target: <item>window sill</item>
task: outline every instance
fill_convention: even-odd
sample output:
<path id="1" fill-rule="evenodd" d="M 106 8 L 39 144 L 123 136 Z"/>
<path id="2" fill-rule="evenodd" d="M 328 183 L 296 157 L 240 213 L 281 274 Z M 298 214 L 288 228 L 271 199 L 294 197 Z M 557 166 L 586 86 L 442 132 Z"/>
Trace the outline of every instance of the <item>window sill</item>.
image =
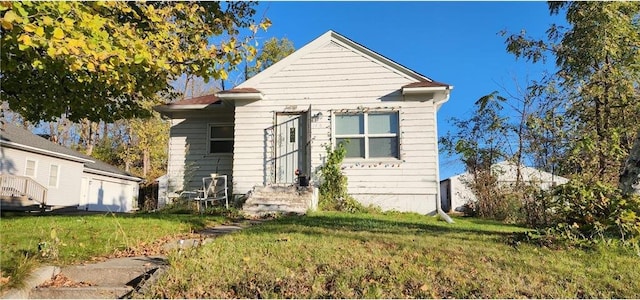
<path id="1" fill-rule="evenodd" d="M 366 158 L 368 159 L 362 158 L 346 158 L 343 160 L 343 164 L 369 164 L 390 163 L 400 163 L 405 162 L 401 159 L 395 158 Z"/>
<path id="2" fill-rule="evenodd" d="M 233 153 L 208 153 L 204 155 L 207 157 L 224 156 L 233 156 Z"/>

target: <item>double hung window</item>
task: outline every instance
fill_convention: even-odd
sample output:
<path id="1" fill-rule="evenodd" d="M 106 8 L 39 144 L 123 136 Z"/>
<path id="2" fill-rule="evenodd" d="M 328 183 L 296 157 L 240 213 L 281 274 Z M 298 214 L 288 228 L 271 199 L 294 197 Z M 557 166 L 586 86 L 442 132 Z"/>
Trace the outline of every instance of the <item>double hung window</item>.
<path id="1" fill-rule="evenodd" d="M 55 164 L 51 164 L 50 166 L 49 175 L 49 180 L 48 185 L 51 187 L 58 187 L 59 173 L 59 166 Z"/>
<path id="2" fill-rule="evenodd" d="M 334 130 L 335 144 L 345 143 L 346 153 L 346 158 L 399 158 L 399 120 L 397 112 L 364 112 L 360 113 L 355 113 L 335 114 L 335 126 Z"/>
<path id="3" fill-rule="evenodd" d="M 27 159 L 26 162 L 25 172 L 25 176 L 31 177 L 34 178 L 36 177 L 37 162 L 36 161 L 31 159 Z"/>
<path id="4" fill-rule="evenodd" d="M 233 153 L 233 149 L 234 143 L 233 141 L 234 131 L 233 125 L 227 124 L 210 124 L 208 132 L 208 154 L 214 154 Z"/>

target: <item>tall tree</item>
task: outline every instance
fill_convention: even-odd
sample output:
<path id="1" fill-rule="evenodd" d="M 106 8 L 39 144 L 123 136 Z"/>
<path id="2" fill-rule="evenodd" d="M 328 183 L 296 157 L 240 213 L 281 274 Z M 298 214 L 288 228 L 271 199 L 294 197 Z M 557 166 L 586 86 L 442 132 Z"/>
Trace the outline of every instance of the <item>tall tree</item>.
<path id="1" fill-rule="evenodd" d="M 264 70 L 294 52 L 295 50 L 293 43 L 286 38 L 278 39 L 274 37 L 265 42 L 259 52 L 255 60 L 255 64 L 252 66 L 246 66 L 245 73 L 245 78 L 247 79 L 254 76 L 258 73 Z"/>
<path id="2" fill-rule="evenodd" d="M 567 109 L 565 117 L 574 123 L 573 140 L 572 147 L 568 153 L 567 161 L 573 163 L 573 168 L 576 172 L 593 175 L 591 179 L 614 183 L 618 181 L 618 175 L 635 139 L 640 128 L 637 118 L 640 113 L 640 96 L 637 89 L 640 84 L 640 2 L 548 2 L 551 14 L 565 13 L 569 28 L 552 25 L 547 32 L 547 39 L 534 39 L 527 36 L 525 31 L 507 37 L 507 50 L 515 55 L 535 62 L 550 56 L 555 59 L 558 69 L 557 76 L 566 96 Z"/>
<path id="3" fill-rule="evenodd" d="M 183 74 L 193 74 L 208 79 L 226 78 L 228 71 L 240 64 L 245 56 L 253 57 L 257 51 L 248 41 L 248 37 L 242 38 L 240 30 L 245 28 L 254 34 L 261 27 L 266 30 L 270 23 L 267 19 L 256 25 L 253 18 L 255 2 L 149 2 L 109 1 L 87 2 L 16 2 L 0 2 L 0 62 L 2 66 L 0 77 L 0 99 L 9 103 L 11 109 L 31 121 L 52 120 L 63 115 L 74 123 L 84 118 L 93 121 L 110 121 L 149 114 L 141 102 L 155 100 L 156 94 L 173 92 L 170 83 Z"/>

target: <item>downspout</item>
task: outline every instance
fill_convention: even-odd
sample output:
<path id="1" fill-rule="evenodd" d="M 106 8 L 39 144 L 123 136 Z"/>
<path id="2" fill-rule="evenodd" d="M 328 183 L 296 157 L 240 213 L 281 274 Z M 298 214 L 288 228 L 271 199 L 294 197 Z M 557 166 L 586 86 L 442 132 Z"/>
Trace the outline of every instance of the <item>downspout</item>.
<path id="1" fill-rule="evenodd" d="M 436 171 L 436 206 L 437 214 L 445 221 L 450 224 L 454 223 L 453 219 L 444 212 L 441 207 L 441 193 L 440 188 L 439 165 L 439 149 L 435 158 L 436 165 L 435 163 Z M 450 96 L 450 91 L 444 99 L 438 102 L 434 101 L 434 120 L 435 138 L 434 142 L 437 150 L 439 148 L 438 143 L 437 115 L 437 111 L 440 105 L 448 100 Z"/>

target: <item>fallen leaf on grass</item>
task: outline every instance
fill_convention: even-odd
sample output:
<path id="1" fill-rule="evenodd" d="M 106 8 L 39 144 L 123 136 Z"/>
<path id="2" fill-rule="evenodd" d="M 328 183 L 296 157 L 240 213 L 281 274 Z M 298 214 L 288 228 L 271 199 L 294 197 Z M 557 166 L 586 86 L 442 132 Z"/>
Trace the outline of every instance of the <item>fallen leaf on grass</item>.
<path id="1" fill-rule="evenodd" d="M 82 282 L 76 282 L 70 279 L 61 273 L 60 273 L 56 275 L 51 279 L 46 281 L 42 284 L 38 286 L 39 288 L 60 287 L 82 287 L 93 286 L 93 283 L 81 281 Z"/>

